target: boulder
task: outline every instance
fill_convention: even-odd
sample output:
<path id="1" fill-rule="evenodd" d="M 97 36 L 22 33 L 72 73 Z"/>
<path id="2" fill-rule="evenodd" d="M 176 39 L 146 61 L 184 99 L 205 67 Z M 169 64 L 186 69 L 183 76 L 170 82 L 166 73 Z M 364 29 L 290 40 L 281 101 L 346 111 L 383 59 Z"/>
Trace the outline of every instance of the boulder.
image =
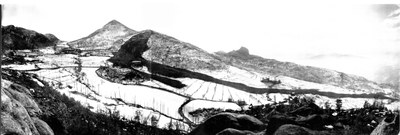
<path id="1" fill-rule="evenodd" d="M 1 107 L 0 111 L 1 123 L 1 128 L 0 135 L 6 134 L 27 135 L 37 135 L 42 134 L 51 135 L 53 134 L 47 134 L 53 132 L 46 123 L 42 121 L 34 116 L 41 112 L 36 102 L 32 99 L 30 95 L 29 90 L 24 87 L 11 82 L 7 80 L 3 79 L 1 82 L 2 85 L 1 90 Z"/>
<path id="2" fill-rule="evenodd" d="M 11 97 L 17 101 L 22 104 L 22 105 L 26 110 L 30 116 L 35 116 L 39 113 L 41 112 L 38 106 L 35 101 L 31 98 L 29 90 L 26 89 L 26 88 L 16 84 L 10 84 L 9 87 L 4 87 L 4 91 L 7 96 Z M 5 83 L 11 83 L 5 80 L 4 79 Z"/>
<path id="3" fill-rule="evenodd" d="M 3 87 L 1 90 L 1 101 L 2 103 L 0 116 L 1 116 L 1 126 L 3 133 L 1 134 L 15 134 L 19 135 L 34 134 L 36 135 L 39 134 L 32 120 L 27 111 L 21 103 L 10 96 L 4 92 Z"/>
<path id="4" fill-rule="evenodd" d="M 222 134 L 235 133 L 256 132 L 260 132 L 264 130 L 265 129 L 265 125 L 259 120 L 251 116 L 247 115 L 238 114 L 230 113 L 221 113 L 211 117 L 197 127 L 191 132 L 190 131 L 189 135 L 214 135 L 218 133 Z M 232 128 L 229 130 L 224 131 L 224 130 L 230 128 Z M 237 129 L 235 130 L 231 130 L 233 129 Z"/>
<path id="5" fill-rule="evenodd" d="M 283 125 L 278 128 L 273 135 L 314 135 L 314 133 L 310 130 L 304 127 L 298 126 L 299 125 L 285 124 L 287 125 Z"/>
<path id="6" fill-rule="evenodd" d="M 244 56 L 248 56 L 249 54 L 249 50 L 247 48 L 243 47 L 240 48 L 240 49 L 236 51 L 238 53 Z"/>
<path id="7" fill-rule="evenodd" d="M 311 115 L 304 117 L 301 116 L 299 117 L 295 120 L 296 122 L 297 123 L 308 128 L 316 130 L 320 130 L 324 128 L 324 122 L 321 116 L 316 114 L 312 114 L 314 115 Z"/>
<path id="8" fill-rule="evenodd" d="M 271 134 L 275 132 L 280 126 L 287 124 L 296 124 L 295 118 L 280 114 L 276 114 L 276 115 L 271 116 L 271 119 L 270 117 L 268 124 L 266 133 Z"/>
<path id="9" fill-rule="evenodd" d="M 290 114 L 295 115 L 306 116 L 314 114 L 322 114 L 322 110 L 319 106 L 314 103 L 311 103 L 305 106 L 301 106 L 303 107 L 298 108 L 295 110 L 291 112 L 290 113 Z"/>
<path id="10" fill-rule="evenodd" d="M 36 117 L 33 117 L 32 119 L 40 135 L 54 135 L 53 131 L 47 123 Z"/>
<path id="11" fill-rule="evenodd" d="M 240 130 L 232 128 L 228 128 L 226 129 L 225 129 L 222 131 L 216 134 L 217 135 L 262 135 L 263 133 L 264 132 L 256 133 L 246 130 Z"/>

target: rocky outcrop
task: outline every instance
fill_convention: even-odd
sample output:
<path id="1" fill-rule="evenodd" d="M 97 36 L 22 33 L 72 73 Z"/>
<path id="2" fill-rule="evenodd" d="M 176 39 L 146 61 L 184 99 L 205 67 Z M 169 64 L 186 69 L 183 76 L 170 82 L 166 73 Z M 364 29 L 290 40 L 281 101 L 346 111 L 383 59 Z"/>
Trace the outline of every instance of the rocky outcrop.
<path id="1" fill-rule="evenodd" d="M 211 117 L 197 127 L 191 132 L 190 131 L 189 135 L 213 135 L 217 134 L 217 133 L 221 135 L 226 134 L 231 134 L 256 133 L 261 132 L 265 129 L 265 125 L 259 120 L 251 116 L 247 115 L 238 114 L 230 113 L 221 113 Z"/>
<path id="2" fill-rule="evenodd" d="M 109 60 L 115 64 L 125 66 L 130 66 L 132 61 L 150 61 L 155 62 L 169 66 L 177 68 L 187 69 L 191 70 L 202 69 L 216 70 L 220 69 L 224 69 L 226 65 L 217 59 L 212 55 L 201 49 L 188 43 L 182 42 L 172 37 L 167 36 L 163 34 L 150 30 L 145 30 L 134 36 L 133 36 L 121 46 L 121 49 Z"/>
<path id="3" fill-rule="evenodd" d="M 131 29 L 126 26 L 115 20 L 112 20 L 102 27 L 89 35 L 85 37 L 68 43 L 68 45 L 69 45 L 74 48 L 78 48 L 83 50 L 104 49 L 112 49 L 109 51 L 117 51 L 124 42 L 137 33 L 136 31 Z"/>
<path id="4" fill-rule="evenodd" d="M 3 40 L 2 51 L 7 50 L 15 50 L 32 49 L 36 49 L 51 46 L 55 46 L 58 41 L 58 39 L 54 38 L 50 38 L 47 36 L 34 31 L 12 25 L 7 26 L 1 28 L 2 32 Z"/>
<path id="5" fill-rule="evenodd" d="M 250 55 L 249 50 L 247 48 L 243 47 L 242 47 L 238 50 L 234 52 L 241 54 L 242 56 L 246 56 Z"/>
<path id="6" fill-rule="evenodd" d="M 2 79 L 1 84 L 2 82 L 1 95 L 1 125 L 2 127 L 1 134 L 6 134 L 29 135 L 42 135 L 40 134 L 52 135 L 53 132 L 46 123 L 42 121 L 36 117 L 41 112 L 38 106 L 34 100 L 29 96 L 31 95 L 29 90 L 17 84 L 11 82 L 7 80 Z"/>
<path id="7" fill-rule="evenodd" d="M 372 131 L 371 135 L 396 135 L 400 134 L 399 125 L 399 115 L 395 115 L 394 117 L 388 118 L 388 117 L 381 121 L 379 125 Z"/>

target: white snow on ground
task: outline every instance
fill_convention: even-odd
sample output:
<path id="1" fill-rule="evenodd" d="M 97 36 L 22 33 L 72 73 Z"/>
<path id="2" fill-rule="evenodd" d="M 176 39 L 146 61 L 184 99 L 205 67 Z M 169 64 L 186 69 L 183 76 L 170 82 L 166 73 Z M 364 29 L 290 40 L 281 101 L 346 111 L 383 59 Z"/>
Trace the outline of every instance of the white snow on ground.
<path id="1" fill-rule="evenodd" d="M 11 64 L 9 65 L 3 65 L 0 67 L 5 68 L 9 68 L 15 70 L 27 70 L 36 69 L 34 64 L 16 65 L 18 64 Z"/>
<path id="2" fill-rule="evenodd" d="M 82 61 L 82 66 L 105 66 L 106 62 L 106 60 L 110 58 L 110 57 L 95 56 L 91 56 L 89 57 L 80 57 L 80 58 Z"/>
<path id="3" fill-rule="evenodd" d="M 65 94 L 70 97 L 71 97 L 85 105 L 93 107 L 91 110 L 94 111 L 101 110 L 105 110 L 105 108 L 113 109 L 113 106 L 109 107 L 103 104 L 113 104 L 117 105 L 117 110 L 120 111 L 121 115 L 128 118 L 131 118 L 135 116 L 135 112 L 137 108 L 133 107 L 129 107 L 125 105 L 121 102 L 117 102 L 109 98 L 119 98 L 123 100 L 127 103 L 131 103 L 138 104 L 145 107 L 150 107 L 160 111 L 169 116 L 179 119 L 181 118 L 177 111 L 179 107 L 185 100 L 185 98 L 172 93 L 146 87 L 145 86 L 123 85 L 107 81 L 97 76 L 94 68 L 85 68 L 81 71 L 86 74 L 86 77 L 91 86 L 92 91 L 88 88 L 80 83 L 73 80 L 77 79 L 66 71 L 61 70 L 50 70 L 37 72 L 37 74 L 45 80 L 51 82 L 60 81 L 64 87 L 55 87 L 60 92 Z M 71 93 L 72 91 L 76 91 L 82 93 L 86 95 L 90 95 L 94 97 L 99 100 L 99 102 L 94 100 L 89 99 L 81 95 Z M 158 126 L 163 126 L 170 122 L 170 119 L 164 118 L 162 116 Z M 147 110 L 143 109 L 138 109 L 142 110 L 143 115 L 145 116 L 149 115 L 154 112 Z M 67 87 L 68 85 L 73 87 L 70 89 Z M 97 92 L 100 96 L 96 95 Z"/>
<path id="4" fill-rule="evenodd" d="M 208 109 L 212 108 L 226 110 L 228 109 L 233 110 L 241 110 L 241 106 L 240 108 L 237 104 L 228 102 L 217 102 L 201 100 L 194 100 L 190 102 L 183 108 L 184 115 L 188 118 L 195 123 L 199 123 L 199 122 L 203 121 L 204 118 L 202 117 L 193 117 L 188 113 L 199 109 Z"/>
<path id="5" fill-rule="evenodd" d="M 241 109 L 237 104 L 228 102 L 218 102 L 202 100 L 194 100 L 190 102 L 184 108 L 188 111 L 193 111 L 193 109 L 206 108 L 215 108 L 224 109 L 239 110 Z"/>
<path id="6" fill-rule="evenodd" d="M 45 47 L 47 48 L 39 49 L 40 53 L 41 52 L 44 54 L 54 54 L 55 52 L 54 47 Z"/>
<path id="7" fill-rule="evenodd" d="M 31 79 L 36 82 L 39 86 L 43 87 L 45 85 L 43 83 L 38 80 L 34 78 Z"/>
<path id="8" fill-rule="evenodd" d="M 81 57 L 83 67 L 81 73 L 85 74 L 81 81 L 89 85 L 89 88 L 81 83 L 78 82 L 75 73 L 77 55 L 65 54 L 67 55 L 49 55 L 39 56 L 38 59 L 44 62 L 36 64 L 41 68 L 50 68 L 68 66 L 72 66 L 64 69 L 34 71 L 39 77 L 53 85 L 55 89 L 80 102 L 85 105 L 90 106 L 92 111 L 105 110 L 105 108 L 118 110 L 122 116 L 129 118 L 134 118 L 137 110 L 142 112 L 143 116 L 158 115 L 158 114 L 146 109 L 140 109 L 128 106 L 116 101 L 110 98 L 119 98 L 128 103 L 138 104 L 144 107 L 150 107 L 174 118 L 180 119 L 181 117 L 178 113 L 178 109 L 181 104 L 185 102 L 186 98 L 173 93 L 174 92 L 184 95 L 188 95 L 194 98 L 218 101 L 226 101 L 231 100 L 235 102 L 241 100 L 253 105 L 266 104 L 283 101 L 289 95 L 276 93 L 254 94 L 223 85 L 196 79 L 188 78 L 171 78 L 180 81 L 187 86 L 180 89 L 174 88 L 154 80 L 141 83 L 146 86 L 131 85 L 126 85 L 110 82 L 97 76 L 95 72 L 97 70 L 96 66 L 106 65 L 106 60 L 110 57 L 101 57 L 95 56 L 85 57 Z M 216 78 L 228 81 L 242 83 L 249 86 L 259 88 L 267 88 L 269 85 L 262 83 L 260 79 L 267 77 L 272 79 L 281 80 L 282 83 L 273 87 L 278 88 L 293 89 L 297 88 L 308 89 L 318 89 L 321 91 L 350 94 L 358 94 L 363 93 L 333 86 L 314 83 L 283 76 L 276 77 L 248 71 L 233 67 L 229 67 L 228 70 L 212 71 L 204 70 L 199 72 L 212 76 Z M 240 107 L 234 103 L 220 102 L 216 102 L 201 100 L 195 100 L 186 105 L 184 109 L 186 117 L 188 111 L 204 108 L 240 109 Z M 362 108 L 365 101 L 372 103 L 375 99 L 351 98 L 342 98 L 343 106 L 344 109 L 355 108 Z M 329 102 L 334 108 L 336 99 L 315 95 L 307 95 L 314 97 L 317 105 L 324 106 L 324 102 Z M 21 70 L 36 69 L 35 64 L 19 65 L 14 64 L 3 66 L 14 69 Z M 389 109 L 395 109 L 400 108 L 400 102 L 389 103 L 387 100 L 383 100 Z M 159 126 L 163 127 L 171 121 L 168 117 L 160 116 Z M 91 96 L 99 101 L 94 100 L 83 96 Z M 145 87 L 150 86 L 158 88 L 162 88 L 165 90 Z M 70 92 L 84 93 L 84 95 L 74 94 Z M 141 71 L 148 72 L 146 68 L 142 68 Z M 107 106 L 104 104 L 113 104 L 117 106 Z M 85 68 L 85 66 L 90 67 L 94 68 Z M 196 121 L 202 120 L 197 118 Z M 35 80 L 40 85 L 39 81 Z"/>

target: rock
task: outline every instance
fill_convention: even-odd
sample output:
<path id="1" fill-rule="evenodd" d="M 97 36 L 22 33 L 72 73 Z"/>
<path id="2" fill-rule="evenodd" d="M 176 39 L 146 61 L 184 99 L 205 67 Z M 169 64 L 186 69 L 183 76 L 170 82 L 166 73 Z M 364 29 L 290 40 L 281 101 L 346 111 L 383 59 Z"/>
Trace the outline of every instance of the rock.
<path id="1" fill-rule="evenodd" d="M 310 130 L 304 127 L 298 126 L 299 125 L 285 124 L 287 125 L 283 125 L 277 129 L 273 135 L 314 135 L 314 133 Z"/>
<path id="2" fill-rule="evenodd" d="M 269 120 L 266 133 L 270 134 L 274 133 L 280 126 L 287 124 L 296 124 L 296 123 L 293 117 L 290 117 L 285 115 L 277 114 L 278 115 L 273 115 Z"/>
<path id="3" fill-rule="evenodd" d="M 40 110 L 38 106 L 34 100 L 30 97 L 30 93 L 28 89 L 19 85 L 12 83 L 6 80 L 4 80 L 4 83 L 6 87 L 4 87 L 4 91 L 7 96 L 11 97 L 21 103 L 22 105 L 26 110 L 30 116 L 36 116 L 39 112 L 40 114 Z M 11 85 L 6 85 L 9 84 Z M 7 87 L 8 86 L 10 87 Z"/>
<path id="4" fill-rule="evenodd" d="M 381 121 L 379 125 L 372 131 L 371 135 L 396 135 L 400 134 L 399 127 L 399 115 L 395 115 L 393 119 L 393 117 L 391 118 L 388 117 Z"/>
<path id="5" fill-rule="evenodd" d="M 295 115 L 306 116 L 314 114 L 322 114 L 322 109 L 319 107 L 314 103 L 311 103 L 305 106 L 301 106 L 303 107 L 298 108 L 295 110 L 291 112 L 290 113 L 290 114 Z"/>
<path id="6" fill-rule="evenodd" d="M 226 128 L 228 129 L 224 129 L 223 131 L 217 133 L 216 135 L 260 135 L 264 133 L 262 132 L 258 133 L 250 132 L 252 131 L 243 130 L 239 130 L 232 128 Z"/>
<path id="7" fill-rule="evenodd" d="M 319 130 L 323 129 L 324 125 L 324 122 L 321 116 L 316 114 L 314 114 L 309 116 L 303 117 L 301 117 L 301 116 L 295 120 L 297 122 L 295 123 L 301 124 L 301 125 L 311 129 L 318 130 Z"/>
<path id="8" fill-rule="evenodd" d="M 26 88 L 16 84 L 2 78 L 1 85 L 2 83 L 1 92 L 1 108 L 0 112 L 1 120 L 1 129 L 0 134 L 6 134 L 29 135 L 37 135 L 48 132 L 51 133 L 52 131 L 46 123 L 34 117 L 37 113 L 41 113 L 41 112 L 36 103 L 30 96 L 29 90 Z M 41 129 L 38 131 L 37 126 Z"/>
<path id="9" fill-rule="evenodd" d="M 221 113 L 211 117 L 197 127 L 191 132 L 190 131 L 189 135 L 214 135 L 220 132 L 226 134 L 232 132 L 232 133 L 245 132 L 244 130 L 252 132 L 259 132 L 265 129 L 265 125 L 259 120 L 251 116 L 239 114 L 229 113 Z M 229 128 L 240 130 L 243 130 L 241 131 L 237 131 L 229 130 L 222 132 L 224 130 Z"/>
<path id="10" fill-rule="evenodd" d="M 5 134 L 13 134 L 20 135 L 31 134 L 33 133 L 29 130 L 25 130 L 28 129 L 29 129 L 26 124 L 27 123 L 22 123 L 25 125 L 20 125 L 22 124 L 18 122 L 9 114 L 5 114 L 1 113 L 1 129 L 0 134 L 4 135 Z"/>
<path id="11" fill-rule="evenodd" d="M 243 47 L 240 48 L 240 49 L 236 51 L 238 53 L 244 56 L 248 56 L 249 54 L 249 50 L 247 48 Z"/>
<path id="12" fill-rule="evenodd" d="M 1 121 L 3 128 L 5 134 L 19 134 L 23 135 L 28 134 L 38 134 L 38 132 L 31 118 L 26 110 L 22 104 L 18 101 L 14 99 L 10 96 L 4 92 L 3 87 L 1 90 L 2 97 L 1 102 L 2 100 L 1 115 Z"/>
<path id="13" fill-rule="evenodd" d="M 37 129 L 40 135 L 54 135 L 53 131 L 47 123 L 38 118 L 34 117 L 33 119 L 32 117 L 33 123 L 34 121 L 35 126 Z"/>

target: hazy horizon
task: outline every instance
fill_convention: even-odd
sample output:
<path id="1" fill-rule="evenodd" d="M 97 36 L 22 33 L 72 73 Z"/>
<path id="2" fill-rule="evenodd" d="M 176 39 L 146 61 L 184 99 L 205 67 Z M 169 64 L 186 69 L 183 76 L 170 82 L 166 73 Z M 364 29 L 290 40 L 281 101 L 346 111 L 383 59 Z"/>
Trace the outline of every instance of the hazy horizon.
<path id="1" fill-rule="evenodd" d="M 52 33 L 61 40 L 72 41 L 86 36 L 100 28 L 108 22 L 114 19 L 134 30 L 139 30 L 151 29 L 171 36 L 199 47 L 209 52 L 238 50 L 242 46 L 248 48 L 251 54 L 282 61 L 288 61 L 300 64 L 314 66 L 331 69 L 351 74 L 359 75 L 378 82 L 386 73 L 382 73 L 382 69 L 390 67 L 395 71 L 399 68 L 399 58 L 400 54 L 399 37 L 400 32 L 397 27 L 400 23 L 398 13 L 390 17 L 391 13 L 400 12 L 398 5 L 376 5 L 361 3 L 331 3 L 327 4 L 323 3 L 312 4 L 308 3 L 272 3 L 257 1 L 250 3 L 235 1 L 196 1 L 192 2 L 180 1 L 117 1 L 110 3 L 91 1 L 39 1 L 22 3 L 5 3 L 3 13 L 3 25 L 13 25 L 33 30 L 42 33 Z"/>

